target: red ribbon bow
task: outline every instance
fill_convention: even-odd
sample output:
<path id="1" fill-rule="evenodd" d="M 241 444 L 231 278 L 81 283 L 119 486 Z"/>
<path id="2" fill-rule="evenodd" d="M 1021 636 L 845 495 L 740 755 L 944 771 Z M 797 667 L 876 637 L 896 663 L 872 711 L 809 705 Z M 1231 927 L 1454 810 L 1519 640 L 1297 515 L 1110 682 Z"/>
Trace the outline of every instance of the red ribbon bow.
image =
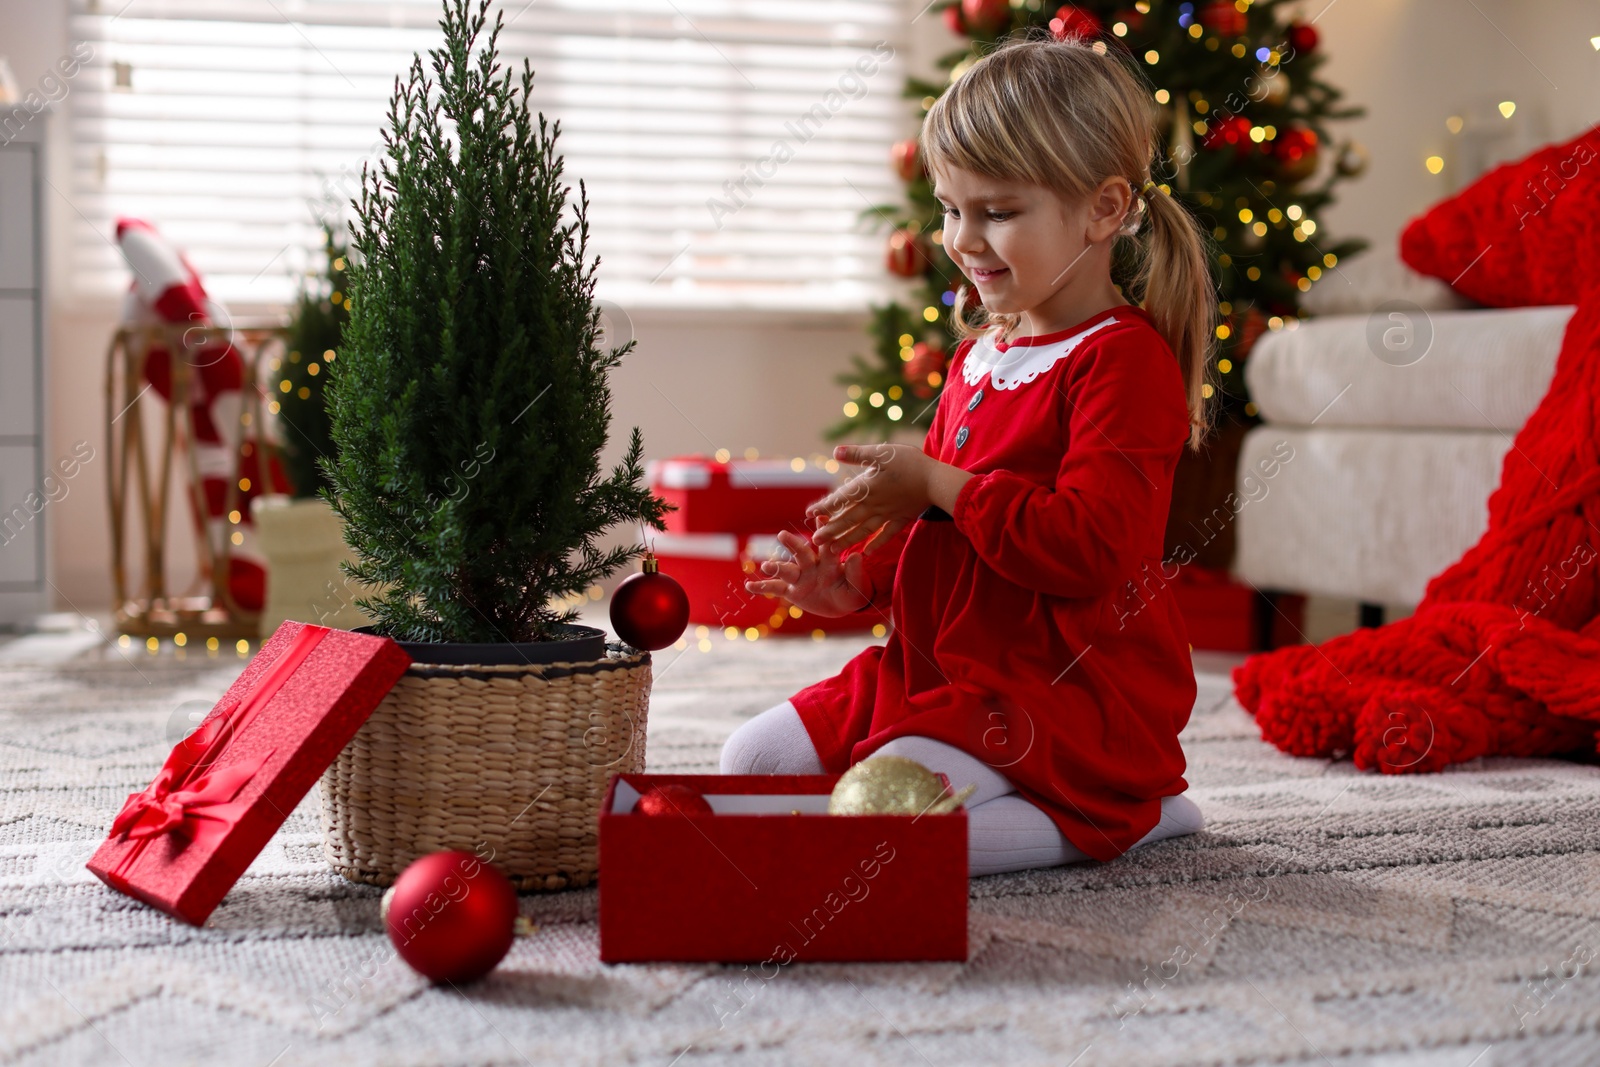
<path id="1" fill-rule="evenodd" d="M 329 631 L 324 627 L 305 625 L 282 655 L 273 663 L 242 700 L 235 698 L 174 747 L 154 781 L 144 791 L 130 795 L 112 824 L 111 835 L 141 843 L 121 860 L 113 874 L 121 878 L 149 839 L 177 831 L 192 841 L 198 832 L 207 838 L 230 831 L 244 815 L 248 805 L 234 803 L 237 796 L 273 754 L 273 749 L 220 767 L 216 766 L 232 740 L 270 700 Z"/>
<path id="2" fill-rule="evenodd" d="M 231 802 L 270 756 L 270 752 L 226 767 L 207 770 L 189 782 L 195 770 L 213 764 L 229 741 L 234 728 L 235 703 L 175 746 L 155 780 L 144 791 L 130 795 L 113 823 L 111 832 L 126 839 L 137 840 L 179 830 L 187 820 L 206 819 L 232 824 L 237 814 L 218 810 Z"/>
<path id="3" fill-rule="evenodd" d="M 112 825 L 112 833 L 127 839 L 137 840 L 179 830 L 187 820 L 208 819 L 231 826 L 237 819 L 236 812 L 220 810 L 228 806 L 264 763 L 270 753 L 226 768 L 206 773 L 186 788 L 174 790 L 171 785 L 182 777 L 169 762 L 151 785 L 142 792 L 130 795 Z"/>

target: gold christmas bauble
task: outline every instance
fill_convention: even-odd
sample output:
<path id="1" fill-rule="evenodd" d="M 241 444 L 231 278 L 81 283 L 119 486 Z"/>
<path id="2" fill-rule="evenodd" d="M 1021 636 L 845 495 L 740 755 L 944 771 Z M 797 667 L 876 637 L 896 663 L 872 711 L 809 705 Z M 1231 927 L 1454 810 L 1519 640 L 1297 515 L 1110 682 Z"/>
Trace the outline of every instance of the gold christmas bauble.
<path id="1" fill-rule="evenodd" d="M 1351 177 L 1358 176 L 1364 172 L 1370 160 L 1370 152 L 1359 142 L 1351 141 L 1343 147 L 1336 161 L 1336 170 L 1342 175 Z"/>
<path id="2" fill-rule="evenodd" d="M 1260 78 L 1263 88 L 1262 102 L 1271 107 L 1279 107 L 1287 101 L 1291 87 L 1289 76 L 1277 68 L 1262 68 Z"/>
<path id="3" fill-rule="evenodd" d="M 933 772 L 912 759 L 893 755 L 880 755 L 860 762 L 845 772 L 832 791 L 828 809 L 830 814 L 857 815 L 887 814 L 902 815 L 941 814 L 953 811 L 976 788 L 973 784 L 952 797 Z"/>

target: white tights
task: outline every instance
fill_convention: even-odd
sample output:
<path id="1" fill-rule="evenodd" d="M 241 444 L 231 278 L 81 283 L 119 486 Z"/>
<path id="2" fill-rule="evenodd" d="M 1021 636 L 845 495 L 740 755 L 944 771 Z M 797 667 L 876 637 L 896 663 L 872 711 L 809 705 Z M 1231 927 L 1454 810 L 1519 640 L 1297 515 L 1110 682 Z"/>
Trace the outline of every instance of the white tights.
<path id="1" fill-rule="evenodd" d="M 891 740 L 873 753 L 905 756 L 947 776 L 956 792 L 975 782 L 977 787 L 966 802 L 969 831 L 969 875 L 980 875 L 1054 866 L 1090 858 L 1066 840 L 1046 813 L 1018 794 L 1016 789 L 1000 772 L 958 748 L 927 737 L 908 735 Z M 720 769 L 723 774 L 821 774 L 825 771 L 795 707 L 787 700 L 741 725 L 729 738 L 721 752 Z M 1198 831 L 1205 823 L 1197 806 L 1184 795 L 1163 797 L 1161 819 L 1157 826 L 1135 845 Z"/>

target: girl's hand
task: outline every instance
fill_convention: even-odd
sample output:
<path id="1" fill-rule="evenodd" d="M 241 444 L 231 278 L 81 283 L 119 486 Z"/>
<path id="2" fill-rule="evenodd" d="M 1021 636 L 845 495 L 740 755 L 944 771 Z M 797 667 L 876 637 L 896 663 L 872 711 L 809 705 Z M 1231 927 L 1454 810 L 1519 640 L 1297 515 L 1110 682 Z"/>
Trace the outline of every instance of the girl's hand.
<path id="1" fill-rule="evenodd" d="M 890 539 L 931 504 L 930 481 L 936 468 L 944 466 L 924 453 L 921 449 L 906 444 L 837 445 L 833 457 L 843 462 L 864 466 L 866 470 L 806 509 L 807 516 L 820 522 L 812 540 L 842 549 L 871 536 L 864 551 L 870 551 Z"/>
<path id="2" fill-rule="evenodd" d="M 869 599 L 864 565 L 859 552 L 841 564 L 839 549 L 831 546 L 814 547 L 808 539 L 791 531 L 782 531 L 777 535 L 780 543 L 794 555 L 790 560 L 768 560 L 760 565 L 761 572 L 770 577 L 746 582 L 745 587 L 749 592 L 779 595 L 804 611 L 827 617 L 842 616 L 865 606 Z"/>

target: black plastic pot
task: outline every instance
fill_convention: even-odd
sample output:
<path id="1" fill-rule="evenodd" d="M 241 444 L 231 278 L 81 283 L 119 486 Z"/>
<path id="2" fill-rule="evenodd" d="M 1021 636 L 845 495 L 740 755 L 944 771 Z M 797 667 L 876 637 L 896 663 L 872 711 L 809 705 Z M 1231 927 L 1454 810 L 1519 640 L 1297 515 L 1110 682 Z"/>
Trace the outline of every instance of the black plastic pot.
<path id="1" fill-rule="evenodd" d="M 560 639 L 534 642 L 473 643 L 396 641 L 398 645 L 418 664 L 476 665 L 540 664 L 562 662 L 585 662 L 603 659 L 606 655 L 606 633 L 600 629 L 567 623 L 560 629 L 565 636 Z M 372 633 L 372 627 L 359 627 L 355 632 Z"/>

